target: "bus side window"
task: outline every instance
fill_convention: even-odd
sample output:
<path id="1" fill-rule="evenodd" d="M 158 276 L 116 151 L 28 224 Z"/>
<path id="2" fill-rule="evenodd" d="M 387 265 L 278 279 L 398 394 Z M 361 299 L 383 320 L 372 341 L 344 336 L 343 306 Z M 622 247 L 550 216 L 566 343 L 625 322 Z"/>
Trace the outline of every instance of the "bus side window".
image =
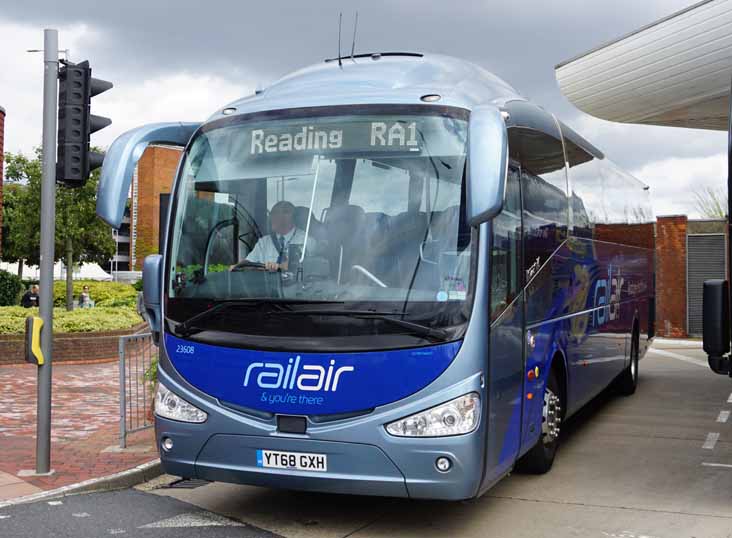
<path id="1" fill-rule="evenodd" d="M 496 320 L 518 295 L 521 285 L 521 217 L 520 174 L 518 168 L 511 166 L 508 171 L 506 187 L 506 195 L 503 210 L 494 220 L 492 226 L 491 264 L 490 272 L 491 277 L 491 321 Z"/>
<path id="2" fill-rule="evenodd" d="M 567 192 L 567 181 L 563 147 L 561 141 L 547 134 L 536 131 L 519 129 L 516 134 L 518 139 L 522 172 L 523 217 L 525 243 L 524 247 L 525 265 L 527 280 L 536 274 L 537 270 L 547 262 L 553 253 L 568 236 L 569 206 Z"/>

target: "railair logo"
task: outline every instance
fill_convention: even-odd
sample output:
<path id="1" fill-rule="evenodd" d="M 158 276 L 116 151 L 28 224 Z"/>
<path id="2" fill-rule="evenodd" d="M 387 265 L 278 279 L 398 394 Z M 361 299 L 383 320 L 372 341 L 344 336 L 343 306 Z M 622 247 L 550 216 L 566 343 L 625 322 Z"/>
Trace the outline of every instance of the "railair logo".
<path id="1" fill-rule="evenodd" d="M 289 390 L 295 388 L 304 391 L 313 391 L 334 392 L 338 389 L 341 378 L 344 374 L 355 370 L 354 366 L 346 366 L 336 367 L 336 361 L 331 359 L 328 367 L 312 364 L 301 364 L 301 357 L 289 358 L 286 368 L 281 363 L 269 362 L 254 362 L 249 365 L 245 374 L 244 387 L 250 386 L 250 381 L 254 381 L 259 388 L 268 389 L 282 389 Z"/>

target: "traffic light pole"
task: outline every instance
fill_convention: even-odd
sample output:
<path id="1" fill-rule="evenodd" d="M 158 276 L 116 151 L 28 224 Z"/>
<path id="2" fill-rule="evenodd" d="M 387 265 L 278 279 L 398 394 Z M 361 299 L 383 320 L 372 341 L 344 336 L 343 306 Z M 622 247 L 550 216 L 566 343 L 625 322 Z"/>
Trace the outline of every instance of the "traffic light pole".
<path id="1" fill-rule="evenodd" d="M 58 32 L 54 29 L 44 29 L 44 67 L 42 157 L 42 174 L 40 248 L 40 283 L 39 314 L 43 321 L 41 336 L 41 347 L 45 360 L 38 368 L 37 387 L 37 425 L 36 474 L 47 474 L 51 472 L 50 464 L 51 414 L 52 376 L 53 294 L 53 277 L 55 230 L 56 162 L 57 111 L 58 47 Z"/>

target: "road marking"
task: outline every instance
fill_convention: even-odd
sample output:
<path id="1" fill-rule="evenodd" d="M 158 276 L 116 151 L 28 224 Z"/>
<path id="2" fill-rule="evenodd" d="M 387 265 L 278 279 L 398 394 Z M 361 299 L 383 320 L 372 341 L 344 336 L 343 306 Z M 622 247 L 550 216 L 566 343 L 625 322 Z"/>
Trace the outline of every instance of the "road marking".
<path id="1" fill-rule="evenodd" d="M 72 513 L 73 517 L 82 518 L 90 517 L 90 514 L 85 512 L 81 512 L 83 513 Z"/>
<path id="2" fill-rule="evenodd" d="M 732 469 L 732 464 L 728 464 L 714 463 L 703 462 L 701 465 L 703 466 L 712 467 L 727 468 Z"/>
<path id="3" fill-rule="evenodd" d="M 719 423 L 726 423 L 728 420 L 730 415 L 730 411 L 725 410 L 721 410 L 723 411 L 720 411 L 716 421 Z"/>
<path id="4" fill-rule="evenodd" d="M 156 528 L 177 528 L 200 527 L 245 526 L 242 523 L 210 512 L 202 511 L 194 512 L 180 514 L 176 516 L 138 527 L 139 529 Z"/>
<path id="5" fill-rule="evenodd" d="M 0 515 L 0 520 L 5 519 L 7 519 L 11 517 L 10 515 Z"/>
<path id="6" fill-rule="evenodd" d="M 657 538 L 656 536 L 652 536 L 649 534 L 636 534 L 629 531 L 624 531 L 619 534 L 612 532 L 609 533 L 604 531 L 602 533 L 609 538 Z"/>
<path id="7" fill-rule="evenodd" d="M 685 362 L 706 368 L 708 367 L 707 363 L 676 353 L 668 351 L 655 349 L 650 348 L 648 352 L 676 359 Z M 732 395 L 729 397 L 732 398 Z"/>
<path id="8" fill-rule="evenodd" d="M 704 449 L 713 450 L 720 436 L 719 433 L 714 432 L 712 433 L 708 433 L 707 437 L 702 447 Z"/>
<path id="9" fill-rule="evenodd" d="M 109 534 L 116 535 L 123 534 L 127 533 L 125 529 L 120 529 L 116 528 L 118 529 L 108 529 Z"/>
<path id="10" fill-rule="evenodd" d="M 48 501 L 47 504 L 51 506 L 55 506 L 62 505 L 63 503 L 63 501 Z"/>
<path id="11" fill-rule="evenodd" d="M 732 393 L 731 393 L 727 401 L 727 403 L 732 403 Z"/>

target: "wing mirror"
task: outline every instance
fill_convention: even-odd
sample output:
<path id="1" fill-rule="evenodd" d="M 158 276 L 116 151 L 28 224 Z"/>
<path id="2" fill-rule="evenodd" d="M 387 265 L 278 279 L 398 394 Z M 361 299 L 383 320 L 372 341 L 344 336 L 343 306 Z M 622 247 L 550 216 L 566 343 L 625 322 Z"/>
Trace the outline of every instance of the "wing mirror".
<path id="1" fill-rule="evenodd" d="M 476 226 L 493 218 L 501 211 L 504 198 L 508 157 L 508 138 L 507 127 L 499 109 L 493 106 L 480 106 L 471 111 L 468 139 L 467 196 L 467 219 L 470 226 Z"/>
<path id="2" fill-rule="evenodd" d="M 129 131 L 123 134 L 114 141 L 105 155 L 97 195 L 97 215 L 117 230 L 121 224 L 135 167 L 148 145 L 158 143 L 180 146 L 186 146 L 194 132 L 199 127 L 201 123 L 176 123 L 161 123 L 146 125 Z"/>
<path id="3" fill-rule="evenodd" d="M 147 256 L 144 261 L 143 270 L 143 302 L 146 315 L 155 343 L 159 342 L 162 320 L 161 302 L 162 290 L 162 281 L 163 259 L 161 255 L 156 254 Z"/>

